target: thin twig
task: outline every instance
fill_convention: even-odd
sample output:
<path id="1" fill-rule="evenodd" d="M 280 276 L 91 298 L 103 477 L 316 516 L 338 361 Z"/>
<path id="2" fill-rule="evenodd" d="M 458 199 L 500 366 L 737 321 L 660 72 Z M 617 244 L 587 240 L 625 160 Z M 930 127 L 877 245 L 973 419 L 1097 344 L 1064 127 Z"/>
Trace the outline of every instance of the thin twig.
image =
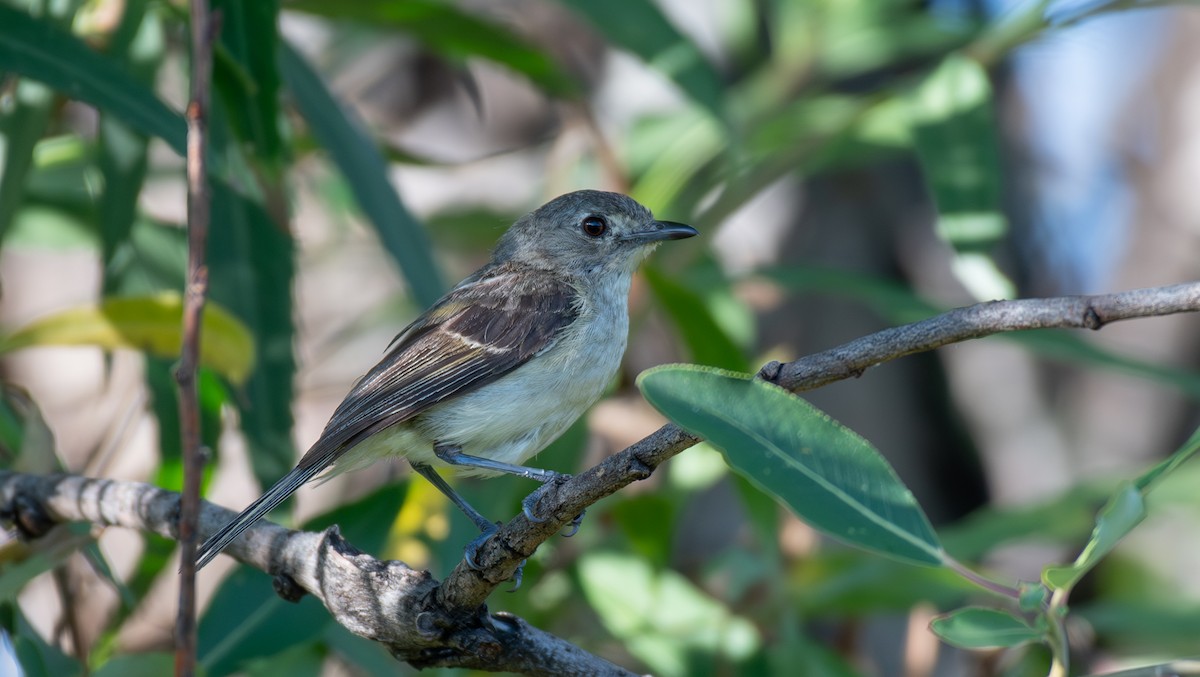
<path id="1" fill-rule="evenodd" d="M 179 390 L 180 423 L 184 464 L 184 481 L 178 516 L 181 557 L 179 596 L 175 633 L 175 669 L 177 677 L 193 677 L 196 669 L 197 633 L 196 629 L 195 554 L 197 543 L 197 523 L 200 510 L 200 485 L 204 462 L 201 447 L 200 415 L 196 380 L 200 350 L 201 333 L 200 329 L 208 283 L 205 253 L 210 215 L 210 196 L 206 178 L 207 124 L 211 87 L 212 51 L 218 25 L 210 16 L 207 0 L 191 0 L 191 95 L 186 111 L 187 130 L 188 249 L 187 276 L 182 323 L 181 356 L 175 375 Z"/>

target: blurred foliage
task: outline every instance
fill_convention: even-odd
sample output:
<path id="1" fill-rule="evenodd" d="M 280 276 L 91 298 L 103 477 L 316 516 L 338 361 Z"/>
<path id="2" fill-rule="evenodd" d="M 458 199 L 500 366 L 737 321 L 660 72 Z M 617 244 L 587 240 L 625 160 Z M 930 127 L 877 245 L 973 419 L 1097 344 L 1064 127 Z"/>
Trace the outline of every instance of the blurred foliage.
<path id="1" fill-rule="evenodd" d="M 214 68 L 211 163 L 213 223 L 208 255 L 211 291 L 201 388 L 205 443 L 222 462 L 221 427 L 240 426 L 259 482 L 270 483 L 294 463 L 296 227 L 290 220 L 294 195 L 313 163 L 329 172 L 309 188 L 331 211 L 366 223 L 406 285 L 405 312 L 426 305 L 446 289 L 445 254 L 476 258 L 514 214 L 466 203 L 418 220 L 388 175 L 393 164 L 446 166 L 385 138 L 327 85 L 328 63 L 279 31 L 281 12 L 340 36 L 326 51 L 350 60 L 380 43 L 403 38 L 443 65 L 480 108 L 481 94 L 469 67 L 482 62 L 522 80 L 559 110 L 581 113 L 605 139 L 566 173 L 573 177 L 603 177 L 670 218 L 717 225 L 778 181 L 909 161 L 920 170 L 954 274 L 978 298 L 1010 296 L 1015 288 L 995 259 L 1011 234 L 1004 212 L 992 73 L 1005 55 L 1024 42 L 1127 4 L 1093 4 L 1054 24 L 1040 2 L 989 23 L 894 0 L 766 0 L 726 4 L 716 58 L 653 0 L 554 2 L 606 46 L 638 59 L 678 98 L 672 108 L 641 111 L 620 133 L 595 123 L 593 80 L 543 38 L 494 11 L 434 0 L 329 2 L 213 0 L 223 19 Z M 548 543 L 530 560 L 524 589 L 492 603 L 631 668 L 663 675 L 756 674 L 856 675 L 866 670 L 854 642 L 861 623 L 931 609 L 946 613 L 932 629 L 958 647 L 1006 646 L 1000 674 L 1038 674 L 1066 644 L 1055 633 L 1073 587 L 1090 587 L 1070 617 L 1089 624 L 1099 644 L 1129 656 L 1195 650 L 1200 611 L 1163 592 L 1163 583 L 1113 547 L 1160 503 L 1195 510 L 1194 474 L 1181 464 L 1198 448 L 1196 438 L 1132 484 L 1083 485 L 1039 506 L 983 508 L 956 523 L 934 526 L 877 449 L 798 398 L 735 373 L 678 366 L 648 373 L 641 382 L 649 401 L 710 441 L 671 462 L 654 492 L 629 492 L 596 505 L 575 539 Z M 0 13 L 0 246 L 7 251 L 94 251 L 102 270 L 97 303 L 0 331 L 0 353 L 33 346 L 81 344 L 146 353 L 147 407 L 159 424 L 158 484 L 181 485 L 177 412 L 171 373 L 186 244 L 181 225 L 151 214 L 143 199 L 156 181 L 180 179 L 186 132 L 178 103 L 186 12 L 161 0 L 1 0 Z M 169 656 L 127 652 L 117 637 L 157 582 L 174 575 L 170 542 L 148 535 L 132 573 L 114 575 L 86 527 L 70 524 L 38 542 L 0 546 L 0 628 L 27 675 L 110 675 L 164 674 Z M 759 362 L 757 316 L 738 296 L 742 283 L 765 283 L 786 296 L 823 295 L 864 304 L 889 323 L 915 322 L 942 310 L 899 281 L 800 264 L 731 276 L 695 249 L 681 248 L 646 267 L 646 286 L 687 361 L 747 373 Z M 274 595 L 268 576 L 242 567 L 224 581 L 201 619 L 201 662 L 206 674 L 318 674 L 331 662 L 355 674 L 383 674 L 396 668 L 383 650 L 335 625 L 311 598 L 293 607 Z M 312 520 L 307 529 L 337 524 L 357 547 L 445 574 L 475 528 L 424 483 L 380 489 Z M 17 596 L 29 581 L 63 563 L 78 551 L 121 600 L 95 644 L 73 657 L 32 627 Z M 1200 399 L 1200 374 L 1110 352 L 1066 333 L 1038 332 L 1003 337 L 1040 356 L 1139 377 Z M 0 400 L 2 467 L 49 473 L 61 468 L 53 440 L 30 397 L 7 385 Z M 1045 584 L 1011 582 L 1013 597 L 982 597 L 984 577 L 958 562 L 981 562 L 1000 545 L 1030 541 L 1080 549 L 1076 561 L 1045 569 Z M 688 558 L 698 534 L 687 527 L 708 496 L 724 490 L 748 529 L 700 563 Z M 514 515 L 529 483 L 501 477 L 467 489 L 486 515 Z M 569 473 L 582 465 L 588 434 L 581 423 L 537 459 Z M 823 540 L 788 516 L 760 488 L 816 528 L 870 552 Z M 535 134 L 512 154 L 545 144 L 552 131 Z M 79 122 L 80 104 L 95 110 L 95 123 Z"/>

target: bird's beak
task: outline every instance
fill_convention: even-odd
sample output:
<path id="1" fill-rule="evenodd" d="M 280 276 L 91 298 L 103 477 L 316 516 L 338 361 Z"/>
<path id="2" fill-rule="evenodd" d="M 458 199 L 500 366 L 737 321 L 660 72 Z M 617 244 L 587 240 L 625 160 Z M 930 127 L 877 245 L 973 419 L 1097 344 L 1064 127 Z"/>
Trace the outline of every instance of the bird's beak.
<path id="1" fill-rule="evenodd" d="M 689 238 L 699 234 L 697 230 L 691 226 L 680 223 L 668 221 L 654 221 L 651 229 L 627 234 L 624 239 L 644 243 L 649 243 L 667 240 L 675 240 Z"/>

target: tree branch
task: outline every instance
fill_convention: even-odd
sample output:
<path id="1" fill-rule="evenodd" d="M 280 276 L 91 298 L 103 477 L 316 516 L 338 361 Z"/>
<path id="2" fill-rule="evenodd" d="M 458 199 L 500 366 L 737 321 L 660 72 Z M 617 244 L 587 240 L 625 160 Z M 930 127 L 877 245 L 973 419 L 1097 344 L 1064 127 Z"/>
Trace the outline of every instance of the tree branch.
<path id="1" fill-rule="evenodd" d="M 477 551 L 478 571 L 460 563 L 443 583 L 396 561 L 381 562 L 352 548 L 333 527 L 322 533 L 296 532 L 266 521 L 259 522 L 231 544 L 225 553 L 276 576 L 276 591 L 289 600 L 307 592 L 322 601 L 337 621 L 355 633 L 386 645 L 396 657 L 418 667 L 453 666 L 534 674 L 631 674 L 509 614 L 488 614 L 483 602 L 494 589 L 509 578 L 519 563 L 584 509 L 634 481 L 647 478 L 662 462 L 700 440 L 670 423 L 639 442 L 564 482 L 547 484 L 538 506 L 546 522 L 532 523 L 520 513 Z M 759 376 L 796 392 L 861 374 L 870 367 L 898 357 L 965 340 L 1008 331 L 1055 327 L 1096 329 L 1118 320 L 1200 311 L 1200 282 L 1107 295 L 991 302 L 954 310 L 926 320 L 876 333 L 787 364 L 771 363 L 762 369 Z M 0 471 L 0 516 L 15 520 L 24 532 L 37 535 L 56 522 L 83 520 L 103 525 L 120 525 L 176 538 L 179 495 L 144 484 L 66 476 L 43 477 Z M 233 516 L 232 511 L 205 503 L 198 524 L 200 533 L 211 533 Z"/>

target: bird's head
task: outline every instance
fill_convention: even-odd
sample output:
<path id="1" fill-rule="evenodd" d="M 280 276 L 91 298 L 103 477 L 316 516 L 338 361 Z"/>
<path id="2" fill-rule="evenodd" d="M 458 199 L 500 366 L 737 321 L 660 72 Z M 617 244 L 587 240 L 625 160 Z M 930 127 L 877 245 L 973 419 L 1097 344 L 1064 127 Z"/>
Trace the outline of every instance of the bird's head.
<path id="1" fill-rule="evenodd" d="M 631 198 L 622 194 L 591 190 L 583 190 L 559 196 L 516 221 L 502 238 L 493 255 L 494 262 L 517 261 L 562 272 L 588 276 L 607 273 L 629 273 L 664 240 L 689 238 L 699 233 L 690 226 L 673 222 L 656 220 L 649 210 Z"/>

